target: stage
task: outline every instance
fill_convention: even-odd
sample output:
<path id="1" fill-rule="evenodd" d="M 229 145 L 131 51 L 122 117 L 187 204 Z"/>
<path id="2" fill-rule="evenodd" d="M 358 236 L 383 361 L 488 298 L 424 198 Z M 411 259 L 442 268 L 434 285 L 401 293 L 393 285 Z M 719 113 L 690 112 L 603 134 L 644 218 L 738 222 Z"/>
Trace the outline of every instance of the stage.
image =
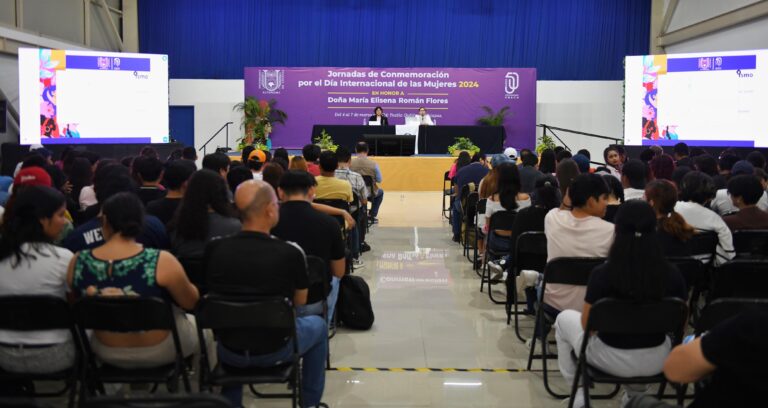
<path id="1" fill-rule="evenodd" d="M 411 156 L 407 157 L 390 156 L 386 157 L 370 157 L 379 164 L 383 179 L 382 188 L 386 191 L 441 191 L 444 173 L 449 170 L 456 158 L 449 156 Z"/>

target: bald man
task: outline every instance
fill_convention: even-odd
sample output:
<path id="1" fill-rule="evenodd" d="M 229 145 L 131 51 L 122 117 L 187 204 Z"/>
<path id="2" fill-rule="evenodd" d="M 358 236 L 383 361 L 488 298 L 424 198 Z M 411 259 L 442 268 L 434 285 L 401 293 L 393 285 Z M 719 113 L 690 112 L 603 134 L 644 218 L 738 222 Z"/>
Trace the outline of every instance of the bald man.
<path id="1" fill-rule="evenodd" d="M 235 194 L 235 203 L 242 216 L 242 231 L 236 235 L 212 241 L 207 245 L 204 260 L 205 269 L 210 293 L 264 296 L 282 296 L 293 300 L 294 306 L 303 306 L 307 301 L 308 279 L 304 254 L 298 246 L 280 240 L 270 235 L 270 230 L 278 223 L 279 213 L 277 197 L 271 186 L 265 182 L 257 180 L 248 180 L 239 185 Z M 325 380 L 325 360 L 327 352 L 327 325 L 321 316 L 305 316 L 296 318 L 296 326 L 299 351 L 303 359 L 302 370 L 302 391 L 306 407 L 320 406 Z M 290 360 L 293 350 L 292 344 L 276 349 L 274 345 L 281 342 L 263 335 L 253 336 L 243 333 L 241 339 L 235 332 L 220 337 L 217 350 L 220 362 L 236 367 L 266 367 Z M 222 394 L 235 406 L 242 406 L 242 386 L 222 387 Z M 251 345 L 246 353 L 226 348 L 228 343 L 242 344 L 245 339 Z"/>

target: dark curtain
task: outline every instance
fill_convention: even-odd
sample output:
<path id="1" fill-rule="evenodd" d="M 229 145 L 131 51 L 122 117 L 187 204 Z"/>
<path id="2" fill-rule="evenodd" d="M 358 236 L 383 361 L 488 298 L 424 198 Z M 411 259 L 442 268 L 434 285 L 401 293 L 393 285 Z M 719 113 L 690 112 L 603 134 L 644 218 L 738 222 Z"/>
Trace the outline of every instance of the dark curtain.
<path id="1" fill-rule="evenodd" d="M 651 0 L 257 0 L 139 0 L 139 31 L 141 52 L 168 54 L 170 59 L 170 78 L 208 78 L 231 79 L 243 77 L 243 68 L 249 66 L 429 67 L 536 67 L 540 80 L 619 80 L 623 78 L 623 56 L 648 53 Z"/>

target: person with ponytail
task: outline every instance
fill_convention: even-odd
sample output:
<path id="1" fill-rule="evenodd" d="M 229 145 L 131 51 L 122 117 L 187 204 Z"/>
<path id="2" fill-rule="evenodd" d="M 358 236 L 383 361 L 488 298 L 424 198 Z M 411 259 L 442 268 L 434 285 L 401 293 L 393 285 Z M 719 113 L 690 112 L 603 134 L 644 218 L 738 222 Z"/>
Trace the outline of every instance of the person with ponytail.
<path id="1" fill-rule="evenodd" d="M 669 180 L 658 179 L 651 182 L 646 186 L 645 193 L 645 198 L 655 211 L 657 219 L 657 230 L 662 249 L 666 256 L 690 256 L 690 249 L 686 243 L 695 233 L 695 229 L 687 223 L 683 217 L 675 211 L 675 206 L 678 200 L 677 188 Z"/>
<path id="2" fill-rule="evenodd" d="M 488 237 L 488 247 L 494 250 L 503 251 L 509 250 L 511 243 L 509 239 L 510 231 L 489 231 L 490 220 L 493 214 L 500 211 L 516 211 L 531 205 L 531 200 L 529 195 L 521 192 L 521 180 L 518 167 L 514 163 L 508 162 L 497 166 L 498 171 L 496 192 L 488 197 L 486 204 L 485 221 L 485 231 Z"/>
<path id="3" fill-rule="evenodd" d="M 577 364 L 572 355 L 572 351 L 578 356 L 584 336 L 592 336 L 587 346 L 587 363 L 611 375 L 622 377 L 649 376 L 661 373 L 665 360 L 671 349 L 671 340 L 663 333 L 636 335 L 619 335 L 606 332 L 585 333 L 584 329 L 589 317 L 591 306 L 601 299 L 610 298 L 640 302 L 656 301 L 666 297 L 675 297 L 685 300 L 687 296 L 686 284 L 679 270 L 665 259 L 657 233 L 657 220 L 655 211 L 647 202 L 640 200 L 629 200 L 620 207 L 615 217 L 615 237 L 606 262 L 593 270 L 588 284 L 582 312 L 574 310 L 563 310 L 557 317 L 555 324 L 559 368 L 568 384 L 573 382 Z M 582 407 L 584 403 L 583 390 L 579 388 L 573 407 Z M 625 399 L 630 392 L 644 390 L 627 387 Z"/>
<path id="4" fill-rule="evenodd" d="M 52 188 L 43 186 L 25 186 L 16 191 L 5 212 L 0 230 L 0 296 L 17 296 L 21 295 L 50 296 L 66 299 L 66 280 L 67 266 L 73 255 L 71 251 L 52 245 L 69 222 L 66 217 L 66 200 L 62 193 Z M 23 332 L 0 330 L 0 367 L 3 371 L 40 374 L 62 371 L 72 366 L 75 356 L 74 343 L 68 330 L 58 330 Z"/>
<path id="5" fill-rule="evenodd" d="M 173 308 L 182 351 L 186 358 L 198 349 L 196 330 L 179 307 L 189 311 L 194 308 L 199 298 L 198 289 L 190 283 L 179 261 L 168 252 L 143 246 L 136 241 L 144 226 L 144 208 L 139 198 L 131 192 L 122 192 L 112 196 L 101 205 L 102 232 L 104 237 L 104 244 L 93 249 L 86 249 L 77 253 L 70 263 L 67 274 L 67 280 L 76 298 L 91 296 L 132 296 L 170 298 L 174 303 Z M 155 367 L 172 363 L 175 358 L 175 346 L 168 330 L 152 330 L 135 333 L 119 333 L 96 330 L 91 338 L 91 349 L 102 362 L 126 369 L 133 369 Z"/>

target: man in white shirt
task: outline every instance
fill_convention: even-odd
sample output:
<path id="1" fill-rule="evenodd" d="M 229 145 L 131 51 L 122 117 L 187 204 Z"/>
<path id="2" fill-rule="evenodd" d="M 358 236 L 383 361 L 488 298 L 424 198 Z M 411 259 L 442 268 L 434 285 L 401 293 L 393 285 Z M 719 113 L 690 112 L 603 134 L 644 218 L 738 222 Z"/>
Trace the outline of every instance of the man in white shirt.
<path id="1" fill-rule="evenodd" d="M 708 175 L 698 171 L 692 171 L 685 175 L 680 184 L 680 200 L 675 206 L 675 211 L 681 215 L 690 226 L 702 231 L 714 231 L 718 236 L 718 244 L 716 250 L 715 267 L 726 262 L 734 257 L 734 250 L 731 231 L 721 217 L 707 206 L 715 195 L 715 188 L 714 183 Z M 710 256 L 700 257 L 703 262 L 708 262 Z"/>
<path id="2" fill-rule="evenodd" d="M 572 210 L 555 208 L 546 215 L 544 224 L 547 241 L 547 261 L 560 257 L 607 257 L 614 235 L 614 225 L 602 219 L 605 215 L 610 189 L 600 175 L 593 174 L 579 174 L 568 189 L 568 195 L 572 204 Z M 545 304 L 560 311 L 568 309 L 582 310 L 587 287 L 559 284 L 547 284 L 544 296 Z"/>
<path id="3" fill-rule="evenodd" d="M 733 203 L 731 198 L 728 193 L 726 188 L 722 188 L 717 191 L 709 206 L 715 212 L 722 216 L 736 212 L 740 211 Z M 754 168 L 752 164 L 745 160 L 740 160 L 734 164 L 731 170 L 730 178 L 740 175 L 754 175 Z M 768 195 L 764 191 L 756 206 L 761 210 L 768 211 Z"/>
<path id="4" fill-rule="evenodd" d="M 424 107 L 420 107 L 418 111 L 417 120 L 418 118 L 419 125 L 425 125 L 429 126 L 434 125 L 434 123 L 429 114 L 426 113 L 426 108 Z"/>
<path id="5" fill-rule="evenodd" d="M 647 180 L 648 170 L 647 165 L 639 160 L 633 159 L 628 161 L 623 165 L 622 170 L 621 181 L 624 188 L 624 201 L 639 199 L 644 200 L 644 191 Z"/>

